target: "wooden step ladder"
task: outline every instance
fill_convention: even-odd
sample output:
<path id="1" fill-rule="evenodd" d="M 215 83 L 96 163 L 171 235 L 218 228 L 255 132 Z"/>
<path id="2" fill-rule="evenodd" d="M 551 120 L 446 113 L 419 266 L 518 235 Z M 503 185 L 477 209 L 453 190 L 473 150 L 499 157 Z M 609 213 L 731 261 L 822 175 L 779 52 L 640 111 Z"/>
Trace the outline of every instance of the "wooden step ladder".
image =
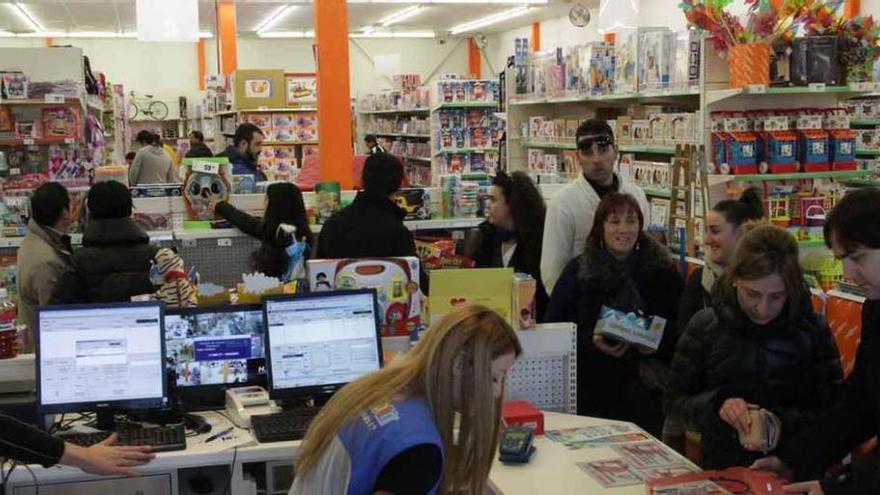
<path id="1" fill-rule="evenodd" d="M 669 239 L 675 242 L 677 246 L 681 244 L 681 236 L 683 231 L 685 245 L 685 256 L 696 257 L 698 249 L 702 243 L 706 215 L 708 207 L 708 180 L 706 167 L 704 146 L 688 145 L 677 145 L 675 155 L 671 163 L 672 173 L 671 192 L 669 218 Z"/>

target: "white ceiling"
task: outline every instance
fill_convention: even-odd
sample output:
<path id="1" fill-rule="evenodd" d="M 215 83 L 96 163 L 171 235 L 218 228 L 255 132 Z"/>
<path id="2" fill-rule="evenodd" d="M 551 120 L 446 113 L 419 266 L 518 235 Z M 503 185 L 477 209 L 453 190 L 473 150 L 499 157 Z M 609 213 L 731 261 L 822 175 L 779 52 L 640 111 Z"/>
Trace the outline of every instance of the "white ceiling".
<path id="1" fill-rule="evenodd" d="M 136 32 L 135 0 L 17 0 L 46 31 L 55 32 L 89 31 L 112 32 Z M 313 10 L 311 0 L 236 0 L 237 25 L 239 36 L 253 36 L 256 28 L 273 12 L 285 4 L 296 4 L 295 8 L 281 21 L 272 27 L 271 31 L 307 31 L 313 29 Z M 440 34 L 448 31 L 452 26 L 491 14 L 508 10 L 517 5 L 498 3 L 506 0 L 492 0 L 488 2 L 473 4 L 430 4 L 418 15 L 392 27 L 397 31 L 433 31 Z M 367 3 L 363 0 L 349 0 L 349 19 L 350 31 L 356 31 L 408 6 L 414 3 L 398 0 L 371 0 Z M 572 0 L 550 0 L 546 5 L 533 5 L 527 14 L 480 30 L 485 33 L 497 32 L 527 25 L 533 22 L 566 15 Z M 0 0 L 0 31 L 30 32 L 29 26 L 15 14 L 10 4 L 13 0 Z M 214 32 L 215 4 L 214 0 L 198 0 L 201 31 Z M 584 4 L 594 8 L 599 0 L 578 0 Z"/>

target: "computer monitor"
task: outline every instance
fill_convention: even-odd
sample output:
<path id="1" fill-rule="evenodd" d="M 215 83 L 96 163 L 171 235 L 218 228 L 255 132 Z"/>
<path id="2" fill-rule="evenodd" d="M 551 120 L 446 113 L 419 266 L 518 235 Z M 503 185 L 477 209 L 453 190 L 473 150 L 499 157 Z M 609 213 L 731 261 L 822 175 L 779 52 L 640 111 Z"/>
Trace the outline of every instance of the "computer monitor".
<path id="1" fill-rule="evenodd" d="M 165 318 L 165 359 L 168 369 L 174 372 L 174 377 L 176 405 L 185 410 L 215 409 L 223 406 L 225 399 L 225 390 L 229 387 L 252 385 L 266 386 L 263 313 L 261 305 L 236 305 L 198 308 L 168 309 Z"/>
<path id="2" fill-rule="evenodd" d="M 265 297 L 264 311 L 267 333 L 267 359 L 270 397 L 277 400 L 294 400 L 309 396 L 320 402 L 354 379 L 381 368 L 382 363 L 381 335 L 379 331 L 376 294 L 373 289 Z"/>
<path id="3" fill-rule="evenodd" d="M 40 412 L 46 414 L 86 411 L 112 411 L 118 409 L 144 409 L 164 407 L 168 404 L 164 362 L 164 305 L 158 302 L 92 305 L 46 306 L 37 308 L 36 329 L 37 393 Z"/>

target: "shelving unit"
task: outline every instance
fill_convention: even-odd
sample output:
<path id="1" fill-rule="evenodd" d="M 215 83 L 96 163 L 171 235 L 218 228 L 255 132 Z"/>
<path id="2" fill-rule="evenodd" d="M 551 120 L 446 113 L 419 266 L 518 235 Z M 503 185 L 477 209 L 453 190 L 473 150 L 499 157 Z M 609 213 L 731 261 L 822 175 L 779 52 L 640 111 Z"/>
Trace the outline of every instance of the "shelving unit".
<path id="1" fill-rule="evenodd" d="M 860 156 L 869 157 L 880 157 L 880 150 L 861 149 L 857 149 L 856 151 L 856 155 Z"/>
<path id="2" fill-rule="evenodd" d="M 359 110 L 357 122 L 358 134 L 356 144 L 357 149 L 367 134 L 371 134 L 385 140 L 384 147 L 402 160 L 409 183 L 414 186 L 430 186 L 429 179 L 432 159 L 429 155 L 430 147 L 428 142 L 431 138 L 430 133 L 383 131 L 378 130 L 378 122 L 385 121 L 384 127 L 388 127 L 388 121 L 393 120 L 394 129 L 406 128 L 407 120 L 417 119 L 426 121 L 423 126 L 430 128 L 429 108 L 403 108 L 386 110 Z M 425 155 L 412 154 L 405 151 L 410 144 L 417 147 L 418 143 L 424 143 Z M 400 147 L 395 146 L 399 142 Z"/>
<path id="3" fill-rule="evenodd" d="M 717 175 L 718 177 L 737 182 L 759 182 L 782 181 L 792 181 L 822 179 L 835 179 L 840 180 L 860 178 L 865 176 L 872 175 L 873 171 L 861 170 L 854 171 L 836 171 L 795 173 L 787 174 L 754 174 L 732 175 Z"/>

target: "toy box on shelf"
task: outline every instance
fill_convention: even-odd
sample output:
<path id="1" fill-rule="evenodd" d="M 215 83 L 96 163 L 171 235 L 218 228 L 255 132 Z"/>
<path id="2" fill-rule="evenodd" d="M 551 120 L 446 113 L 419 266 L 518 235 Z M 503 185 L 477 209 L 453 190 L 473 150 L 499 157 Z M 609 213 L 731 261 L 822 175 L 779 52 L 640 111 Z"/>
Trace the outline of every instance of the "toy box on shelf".
<path id="1" fill-rule="evenodd" d="M 326 260 L 307 260 L 309 280 L 312 291 L 337 290 L 368 288 L 376 289 L 381 313 L 380 319 L 383 337 L 408 336 L 414 331 L 419 330 L 422 324 L 421 314 L 422 304 L 419 284 L 420 268 L 419 259 L 415 257 L 402 257 L 398 258 L 377 258 Z"/>

